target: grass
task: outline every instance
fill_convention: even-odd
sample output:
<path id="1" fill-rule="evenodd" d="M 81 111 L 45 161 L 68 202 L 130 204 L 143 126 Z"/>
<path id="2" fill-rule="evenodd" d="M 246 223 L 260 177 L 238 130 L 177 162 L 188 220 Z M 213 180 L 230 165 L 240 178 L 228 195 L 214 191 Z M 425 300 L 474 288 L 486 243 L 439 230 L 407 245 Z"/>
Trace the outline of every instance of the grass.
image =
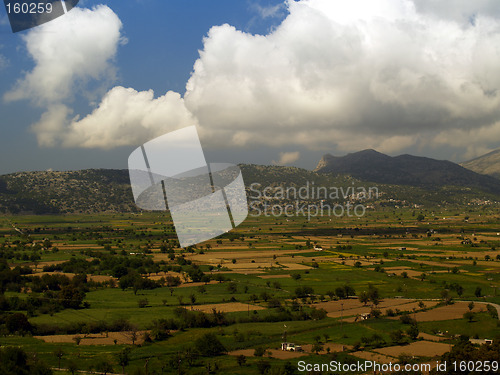
<path id="1" fill-rule="evenodd" d="M 292 271 L 285 269 L 264 270 L 262 274 L 223 273 L 238 285 L 235 294 L 229 291 L 227 282 L 206 285 L 204 294 L 197 286 L 175 288 L 172 296 L 168 288 L 141 290 L 135 295 L 132 290 L 113 288 L 92 289 L 85 297 L 91 308 L 78 310 L 67 309 L 52 315 L 47 314 L 31 317 L 31 324 L 69 325 L 78 322 L 91 322 L 127 319 L 140 329 L 147 329 L 153 320 L 174 317 L 174 309 L 179 306 L 179 296 L 188 304 L 192 294 L 196 297 L 195 305 L 224 303 L 232 299 L 247 303 L 253 293 L 259 296 L 265 292 L 282 301 L 289 301 L 298 287 L 310 286 L 318 297 L 348 283 L 359 293 L 373 284 L 384 298 L 399 296 L 418 299 L 440 299 L 445 284 L 459 283 L 465 290 L 460 299 L 500 303 L 500 296 L 494 296 L 493 286 L 499 287 L 498 260 L 472 265 L 472 259 L 462 265 L 461 252 L 476 252 L 480 261 L 483 252 L 498 244 L 497 240 L 475 247 L 451 244 L 461 235 L 470 236 L 473 231 L 478 237 L 498 232 L 498 213 L 481 211 L 465 213 L 457 209 L 426 212 L 424 223 L 417 223 L 411 210 L 384 209 L 380 212 L 371 212 L 361 220 L 346 218 L 331 222 L 325 218 L 316 218 L 309 222 L 299 217 L 289 221 L 273 218 L 250 218 L 233 232 L 199 245 L 194 252 L 235 252 L 260 251 L 267 256 L 270 250 L 285 249 L 298 262 L 319 263 L 319 267 L 308 270 Z M 313 343 L 316 336 L 329 335 L 328 342 L 352 345 L 374 334 L 380 335 L 390 345 L 390 332 L 409 328 L 399 321 L 381 318 L 355 323 L 341 323 L 339 319 L 326 318 L 318 321 L 314 320 L 267 323 L 261 322 L 237 323 L 227 327 L 204 329 L 200 328 L 181 331 L 164 341 L 132 348 L 132 361 L 126 372 L 143 369 L 147 359 L 149 368 L 158 370 L 163 366 L 174 372 L 171 361 L 205 332 L 214 332 L 228 350 L 261 346 L 278 348 L 282 340 L 285 324 L 289 341 L 304 345 Z M 48 238 L 58 247 L 68 246 L 58 252 L 40 250 L 41 261 L 56 261 L 85 256 L 75 245 L 85 245 L 106 253 L 103 244 L 108 243 L 115 251 L 143 252 L 150 243 L 153 252 L 157 252 L 162 241 L 176 239 L 169 218 L 162 213 L 145 213 L 141 215 L 120 215 L 15 216 L 12 220 L 20 227 L 31 231 L 31 240 L 38 241 Z M 66 366 L 68 360 L 77 358 L 79 368 L 86 369 L 98 360 L 105 360 L 115 364 L 115 371 L 122 371 L 116 364 L 116 356 L 125 346 L 120 345 L 98 346 L 78 346 L 74 344 L 49 344 L 31 337 L 9 336 L 0 338 L 0 345 L 21 346 L 53 366 L 58 364 L 53 352 L 60 347 L 65 351 L 61 366 Z M 448 331 L 449 335 L 464 334 L 472 337 L 489 338 L 500 335 L 499 323 L 486 313 L 477 313 L 473 322 L 469 323 L 464 319 L 418 323 L 422 332 Z M 390 277 L 385 273 L 370 270 L 373 266 L 352 267 L 327 260 L 341 255 L 356 260 L 375 256 L 375 265 L 380 261 L 385 251 L 389 256 L 380 267 L 404 267 L 428 275 L 424 281 L 396 276 Z M 189 373 L 207 373 L 206 365 L 218 366 L 225 373 L 257 374 L 256 365 L 260 358 L 249 358 L 245 366 L 240 367 L 232 356 L 200 360 Z M 23 241 L 5 221 L 0 226 L 0 242 L 8 241 L 12 249 L 15 241 Z M 436 271 L 447 270 L 448 266 L 420 265 L 423 260 L 457 265 L 461 273 L 432 273 Z M 304 249 L 308 240 L 321 244 L 326 251 L 320 252 Z M 236 319 L 254 315 L 252 311 L 227 313 Z M 439 243 L 425 235 L 428 229 L 438 230 Z M 27 266 L 32 262 L 11 258 L 8 263 Z M 260 318 L 275 313 L 274 308 L 256 312 Z M 5 296 L 25 298 L 27 294 L 8 291 Z M 476 298 L 473 293 L 478 286 L 487 297 Z M 324 362 L 325 357 L 310 355 L 307 360 Z M 148 299 L 148 307 L 139 308 L 138 299 Z M 263 279 L 258 275 L 283 275 L 283 278 Z M 273 366 L 283 366 L 283 361 L 268 359 Z M 299 281 L 287 276 L 292 273 L 301 274 Z M 303 254 L 295 250 L 296 244 L 304 246 Z M 416 238 L 405 234 L 406 229 L 417 234 Z M 397 251 L 399 247 L 415 248 L 416 250 Z M 236 233 L 244 239 L 228 239 Z M 337 357 L 354 360 L 345 353 Z M 266 303 L 259 298 L 258 304 L 267 308 Z M 183 252 L 189 258 L 187 253 L 176 248 L 176 256 Z M 464 216 L 470 216 L 469 224 L 463 221 Z M 234 251 L 236 245 L 244 247 Z M 452 290 L 453 298 L 459 297 Z M 203 265 L 206 272 L 209 265 Z"/>

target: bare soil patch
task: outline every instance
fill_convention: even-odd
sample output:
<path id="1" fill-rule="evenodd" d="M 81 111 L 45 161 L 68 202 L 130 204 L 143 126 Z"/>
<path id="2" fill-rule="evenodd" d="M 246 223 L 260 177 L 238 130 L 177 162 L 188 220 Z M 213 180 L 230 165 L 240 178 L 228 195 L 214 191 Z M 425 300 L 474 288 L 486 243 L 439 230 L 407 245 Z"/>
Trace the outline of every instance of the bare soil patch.
<path id="1" fill-rule="evenodd" d="M 238 302 L 231 303 L 210 304 L 204 305 L 196 305 L 191 308 L 194 310 L 201 311 L 207 313 L 211 313 L 215 307 L 216 311 L 226 312 L 232 312 L 260 310 L 264 310 L 265 308 L 261 306 L 256 305 L 252 305 Z"/>
<path id="2" fill-rule="evenodd" d="M 263 279 L 275 279 L 290 278 L 291 276 L 286 274 L 284 275 L 263 275 L 257 276 Z"/>
<path id="3" fill-rule="evenodd" d="M 271 357 L 285 360 L 297 358 L 308 355 L 310 354 L 306 352 L 294 352 L 284 351 L 277 349 L 270 349 L 266 351 L 271 353 Z M 236 350 L 228 354 L 234 356 L 243 355 L 247 357 L 254 357 L 254 349 L 244 349 L 240 350 Z M 266 352 L 266 358 L 268 355 Z"/>
<path id="4" fill-rule="evenodd" d="M 327 312 L 329 317 L 338 318 L 342 316 L 347 317 L 354 316 L 359 314 L 368 313 L 372 310 L 370 305 L 365 306 L 357 299 L 347 299 L 345 300 L 322 302 L 314 305 L 318 308 L 324 308 Z M 385 309 L 393 308 L 392 309 L 398 309 L 401 311 L 413 311 L 413 309 L 420 309 L 419 305 L 419 301 L 411 299 L 402 299 L 397 298 L 393 299 L 383 299 L 376 308 L 384 312 Z M 423 301 L 425 308 L 432 307 L 439 303 L 438 301 Z M 342 309 L 342 303 L 343 305 L 343 312 Z"/>
<path id="5" fill-rule="evenodd" d="M 436 321 L 458 319 L 462 319 L 465 312 L 469 311 L 467 302 L 457 302 L 451 305 L 443 306 L 427 311 L 419 312 L 414 315 L 416 320 L 419 322 Z M 479 303 L 475 303 L 475 308 L 471 311 L 475 312 L 479 312 L 486 309 L 484 305 Z M 392 319 L 398 319 L 396 316 Z"/>
<path id="6" fill-rule="evenodd" d="M 418 337 L 428 341 L 433 341 L 438 342 L 446 340 L 446 338 L 439 336 L 429 334 L 420 332 Z"/>
<path id="7" fill-rule="evenodd" d="M 79 345 L 114 345 L 114 340 L 116 339 L 118 344 L 124 344 L 131 345 L 133 340 L 132 341 L 133 331 L 125 331 L 123 332 L 112 332 L 97 334 L 90 334 L 85 337 L 82 335 L 61 335 L 39 336 L 33 336 L 36 338 L 48 343 L 74 343 L 76 346 L 75 338 L 78 337 L 82 338 Z M 135 344 L 141 344 L 144 342 L 144 333 L 150 331 L 136 331 L 136 337 Z"/>
<path id="8" fill-rule="evenodd" d="M 387 356 L 382 354 L 365 351 L 360 351 L 352 353 L 352 355 L 365 360 L 369 361 L 373 361 L 379 363 L 393 363 L 395 362 L 395 358 Z"/>
<path id="9" fill-rule="evenodd" d="M 87 280 L 97 282 L 108 282 L 108 281 L 113 279 L 113 280 L 117 281 L 117 279 L 111 276 L 105 275 L 87 275 Z M 68 277 L 70 279 L 72 279 L 75 275 L 74 273 L 54 272 L 36 272 L 38 273 L 33 273 L 32 276 L 36 276 L 41 277 L 44 275 L 64 275 Z"/>
<path id="10" fill-rule="evenodd" d="M 373 350 L 376 352 L 388 356 L 397 357 L 402 354 L 408 354 L 412 356 L 427 357 L 431 357 L 440 356 L 452 350 L 449 344 L 440 343 L 428 341 L 417 341 L 408 345 L 402 346 L 395 346 Z"/>

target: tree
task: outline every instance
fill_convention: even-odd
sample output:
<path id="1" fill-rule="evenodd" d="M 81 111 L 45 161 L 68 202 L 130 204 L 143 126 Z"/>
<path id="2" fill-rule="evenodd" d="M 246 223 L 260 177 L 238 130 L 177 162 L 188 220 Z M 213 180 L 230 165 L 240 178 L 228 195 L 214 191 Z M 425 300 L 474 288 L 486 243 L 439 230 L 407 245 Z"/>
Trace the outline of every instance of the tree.
<path id="1" fill-rule="evenodd" d="M 420 333 L 418 328 L 416 324 L 412 324 L 407 331 L 408 336 L 413 340 L 415 340 L 418 338 L 419 334 Z"/>
<path id="2" fill-rule="evenodd" d="M 359 301 L 365 305 L 369 302 L 369 297 L 367 292 L 363 291 L 362 292 L 358 294 L 360 295 L 358 297 Z"/>
<path id="3" fill-rule="evenodd" d="M 218 339 L 215 334 L 211 333 L 206 333 L 195 341 L 195 349 L 203 356 L 208 357 L 212 357 L 220 355 L 226 352 L 226 349 L 222 343 Z"/>
<path id="4" fill-rule="evenodd" d="M 468 312 L 464 313 L 463 317 L 470 322 L 472 322 L 474 318 L 475 314 L 471 311 L 466 311 Z"/>
<path id="5" fill-rule="evenodd" d="M 71 361 L 68 361 L 67 366 L 68 371 L 73 375 L 78 371 L 78 367 L 77 363 L 73 360 L 69 360 Z"/>
<path id="6" fill-rule="evenodd" d="M 335 296 L 336 296 L 340 299 L 344 299 L 346 297 L 345 293 L 345 289 L 342 287 L 337 287 L 335 290 Z M 331 297 L 329 293 L 330 298 L 333 299 L 332 296 Z"/>
<path id="7" fill-rule="evenodd" d="M 232 282 L 228 284 L 227 288 L 230 293 L 233 294 L 237 292 L 237 284 L 234 282 Z"/>
<path id="8" fill-rule="evenodd" d="M 77 346 L 80 344 L 80 343 L 82 339 L 80 336 L 75 336 L 74 338 L 73 336 L 73 342 L 74 340 Z"/>
<path id="9" fill-rule="evenodd" d="M 133 345 L 135 345 L 135 341 L 137 340 L 137 330 L 135 329 L 133 329 L 131 333 L 132 346 Z"/>
<path id="10" fill-rule="evenodd" d="M 498 354 L 500 351 L 500 340 L 494 340 L 493 344 L 476 347 L 467 340 L 460 340 L 457 344 L 453 346 L 451 352 L 446 353 L 440 358 L 440 362 L 455 363 L 459 364 L 462 363 L 478 362 L 486 363 L 486 361 L 498 361 Z M 468 369 L 467 366 L 461 368 L 459 373 L 462 375 L 476 374 L 475 367 L 472 369 Z M 448 366 L 446 371 L 442 372 L 433 372 L 436 374 L 450 375 L 458 374 L 452 366 Z M 485 369 L 480 373 L 483 375 L 489 375 L 498 374 L 498 371 L 493 368 Z"/>
<path id="11" fill-rule="evenodd" d="M 271 366 L 269 362 L 265 360 L 259 360 L 257 363 L 257 367 L 259 374 L 264 374 L 269 370 Z"/>
<path id="12" fill-rule="evenodd" d="M 355 295 L 355 291 L 353 287 L 347 284 L 343 286 L 345 295 L 346 299 L 347 298 L 350 296 Z"/>
<path id="13" fill-rule="evenodd" d="M 246 356 L 244 355 L 238 355 L 236 358 L 237 362 L 240 367 L 244 365 L 246 362 Z"/>
<path id="14" fill-rule="evenodd" d="M 33 329 L 26 316 L 22 313 L 15 313 L 8 316 L 5 321 L 5 324 L 8 331 L 13 334 L 17 332 L 22 334 L 33 331 Z"/>
<path id="15" fill-rule="evenodd" d="M 64 352 L 61 348 L 57 348 L 53 353 L 58 359 L 58 368 L 61 369 L 61 360 L 65 353 Z"/>
<path id="16" fill-rule="evenodd" d="M 401 330 L 391 331 L 390 336 L 391 340 L 396 344 L 400 344 L 402 342 L 403 338 L 403 333 Z"/>
<path id="17" fill-rule="evenodd" d="M 378 305 L 380 302 L 380 297 L 379 292 L 377 288 L 370 284 L 369 286 L 368 293 L 367 292 L 369 300 L 375 305 Z"/>
<path id="18" fill-rule="evenodd" d="M 254 356 L 258 357 L 262 357 L 264 355 L 265 351 L 266 351 L 264 347 L 256 347 L 254 350 Z"/>
<path id="19" fill-rule="evenodd" d="M 452 298 L 451 297 L 448 289 L 444 289 L 441 293 L 441 297 L 444 302 L 448 304 L 451 303 Z"/>
<path id="20" fill-rule="evenodd" d="M 312 351 L 317 354 L 321 351 L 323 350 L 323 344 L 319 342 L 315 342 L 317 343 L 314 343 L 312 347 Z"/>
<path id="21" fill-rule="evenodd" d="M 478 286 L 475 290 L 474 295 L 475 293 L 475 296 L 479 298 L 480 297 L 482 296 L 482 291 L 481 287 Z"/>
<path id="22" fill-rule="evenodd" d="M 122 368 L 122 373 L 125 373 L 125 367 L 128 365 L 130 361 L 130 357 L 131 349 L 127 347 L 128 348 L 123 349 L 120 353 L 117 354 L 118 363 Z"/>
<path id="23" fill-rule="evenodd" d="M 468 306 L 469 311 L 472 311 L 473 310 L 475 306 L 474 302 L 470 302 L 468 305 Z"/>
<path id="24" fill-rule="evenodd" d="M 113 368 L 109 361 L 105 360 L 101 360 L 96 364 L 95 368 L 98 372 L 102 372 L 105 375 L 108 373 L 113 371 Z"/>
<path id="25" fill-rule="evenodd" d="M 53 372 L 41 361 L 32 362 L 28 361 L 28 357 L 22 348 L 15 347 L 5 347 L 0 349 L 0 373 L 7 375 L 26 375 L 30 374 L 45 375 L 49 375 Z"/>

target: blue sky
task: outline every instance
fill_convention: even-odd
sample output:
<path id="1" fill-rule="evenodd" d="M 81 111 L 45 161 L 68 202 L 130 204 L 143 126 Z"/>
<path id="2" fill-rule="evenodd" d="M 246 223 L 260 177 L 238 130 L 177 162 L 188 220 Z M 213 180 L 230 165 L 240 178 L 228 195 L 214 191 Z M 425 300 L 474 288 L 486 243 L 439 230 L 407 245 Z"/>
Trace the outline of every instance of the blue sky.
<path id="1" fill-rule="evenodd" d="M 182 93 L 203 44 L 202 40 L 212 26 L 228 23 L 251 33 L 266 33 L 285 16 L 285 7 L 273 17 L 262 17 L 258 7 L 266 8 L 284 4 L 278 0 L 248 1 L 220 0 L 209 2 L 205 0 L 176 1 L 154 0 L 112 0 L 104 2 L 118 15 L 123 24 L 122 32 L 129 42 L 120 47 L 114 60 L 117 67 L 117 80 L 113 83 L 141 90 L 154 90 L 159 96 L 168 89 Z M 0 127 L 3 131 L 0 140 L 0 174 L 24 170 L 43 170 L 51 168 L 56 170 L 88 168 L 127 168 L 127 156 L 135 147 L 131 145 L 110 150 L 51 147 L 39 147 L 35 136 L 30 130 L 30 125 L 36 122 L 44 110 L 30 104 L 29 100 L 8 103 L 0 100 Z M 33 61 L 27 52 L 22 37 L 27 31 L 15 34 L 11 33 L 4 7 L 0 8 L 0 55 L 4 57 L 0 62 L 0 86 L 2 94 L 14 85 L 24 72 L 33 68 Z M 74 102 L 75 108 L 83 114 L 87 113 L 93 106 L 86 100 L 78 97 Z M 79 7 L 91 8 L 103 1 L 80 1 Z"/>
<path id="2" fill-rule="evenodd" d="M 208 161 L 220 162 L 294 165 L 312 169 L 324 152 L 340 155 L 370 148 L 393 155 L 407 153 L 457 161 L 466 160 L 500 147 L 500 11 L 495 0 L 456 0 L 452 10 L 447 1 L 414 0 L 298 0 L 216 1 L 114 0 L 105 2 L 84 0 L 67 15 L 39 27 L 15 34 L 11 32 L 4 9 L 0 13 L 0 158 L 0 173 L 28 170 L 99 168 L 126 168 L 128 154 L 143 142 L 177 128 L 196 124 Z"/>

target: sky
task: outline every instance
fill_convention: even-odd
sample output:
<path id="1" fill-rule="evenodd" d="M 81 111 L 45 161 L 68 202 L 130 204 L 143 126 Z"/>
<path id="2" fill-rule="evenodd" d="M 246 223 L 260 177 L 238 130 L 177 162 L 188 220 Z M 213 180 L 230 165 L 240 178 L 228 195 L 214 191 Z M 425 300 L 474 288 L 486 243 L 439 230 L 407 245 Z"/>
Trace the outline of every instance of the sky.
<path id="1" fill-rule="evenodd" d="M 23 32 L 12 34 L 4 7 L 0 11 L 0 173 L 35 170 L 70 170 L 88 168 L 126 168 L 128 155 L 142 143 L 176 129 L 196 124 L 208 162 L 221 162 L 290 165 L 312 169 L 326 152 L 337 156 L 370 148 L 392 155 L 407 153 L 460 162 L 500 148 L 500 7 L 497 0 L 355 0 L 347 1 L 327 0 L 210 0 L 127 0 L 96 1 L 83 0 L 70 12 L 48 23 Z"/>

